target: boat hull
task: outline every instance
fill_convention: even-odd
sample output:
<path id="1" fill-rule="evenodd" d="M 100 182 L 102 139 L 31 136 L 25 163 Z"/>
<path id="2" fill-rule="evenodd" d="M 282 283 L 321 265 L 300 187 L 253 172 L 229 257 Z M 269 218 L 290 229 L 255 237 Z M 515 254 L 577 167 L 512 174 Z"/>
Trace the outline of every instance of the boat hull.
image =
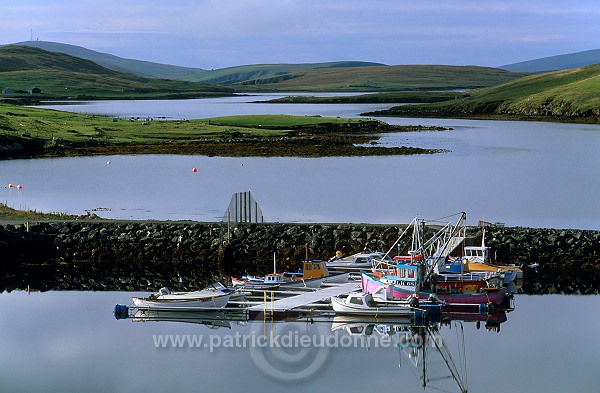
<path id="1" fill-rule="evenodd" d="M 231 277 L 232 283 L 234 287 L 238 287 L 250 289 L 271 289 L 278 288 L 282 289 L 289 288 L 310 288 L 315 289 L 319 288 L 324 281 L 324 278 L 308 279 L 303 279 L 287 280 L 269 283 L 252 281 L 247 281 Z"/>
<path id="2" fill-rule="evenodd" d="M 348 304 L 344 300 L 337 297 L 331 297 L 331 301 L 332 307 L 336 314 L 347 315 L 379 316 L 390 316 L 410 318 L 414 318 L 416 310 L 410 307 L 371 307 L 363 305 Z"/>
<path id="3" fill-rule="evenodd" d="M 156 310 L 178 310 L 182 311 L 187 310 L 216 309 L 224 308 L 227 304 L 232 294 L 221 294 L 214 296 L 204 296 L 194 297 L 188 293 L 186 294 L 175 294 L 160 296 L 153 298 L 143 298 L 133 297 L 132 299 L 135 307 Z"/>

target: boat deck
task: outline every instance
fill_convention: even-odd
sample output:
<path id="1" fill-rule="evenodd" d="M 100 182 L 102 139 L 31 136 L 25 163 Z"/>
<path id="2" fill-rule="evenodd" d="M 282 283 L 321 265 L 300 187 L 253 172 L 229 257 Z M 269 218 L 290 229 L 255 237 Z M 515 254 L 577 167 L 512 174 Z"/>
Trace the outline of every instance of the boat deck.
<path id="1" fill-rule="evenodd" d="M 336 296 L 349 293 L 360 289 L 360 282 L 350 282 L 336 285 L 332 284 L 327 288 L 317 290 L 313 292 L 309 292 L 273 301 L 254 305 L 248 308 L 248 311 L 253 312 L 261 312 L 265 311 L 270 312 L 285 312 L 297 308 L 328 299 L 332 296 Z"/>

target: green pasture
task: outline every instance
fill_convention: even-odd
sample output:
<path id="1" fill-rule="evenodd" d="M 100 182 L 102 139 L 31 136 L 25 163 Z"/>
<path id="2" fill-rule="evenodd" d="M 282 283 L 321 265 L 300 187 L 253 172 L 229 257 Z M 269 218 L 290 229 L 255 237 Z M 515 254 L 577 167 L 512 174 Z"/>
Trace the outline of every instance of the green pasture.
<path id="1" fill-rule="evenodd" d="M 233 135 L 245 134 L 259 137 L 283 135 L 299 127 L 330 123 L 355 123 L 367 120 L 361 119 L 327 118 L 316 116 L 259 115 L 222 117 L 207 119 L 183 120 L 170 120 L 166 121 L 149 119 L 134 120 L 76 114 L 66 112 L 4 104 L 0 104 L 0 138 L 15 137 L 49 140 L 59 138 L 63 140 L 81 143 L 92 140 L 105 143 L 154 143 L 164 141 L 185 141 L 204 140 L 214 138 L 227 138 Z"/>

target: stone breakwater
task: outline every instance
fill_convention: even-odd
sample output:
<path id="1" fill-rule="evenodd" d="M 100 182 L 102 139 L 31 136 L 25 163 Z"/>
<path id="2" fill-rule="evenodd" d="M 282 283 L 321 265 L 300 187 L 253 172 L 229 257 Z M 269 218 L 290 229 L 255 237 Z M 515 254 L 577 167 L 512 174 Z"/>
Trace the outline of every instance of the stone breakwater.
<path id="1" fill-rule="evenodd" d="M 0 290 L 33 289 L 154 291 L 163 286 L 181 290 L 194 290 L 213 280 L 227 281 L 230 275 L 272 272 L 274 253 L 278 271 L 296 271 L 308 253 L 309 259 L 329 259 L 338 249 L 348 256 L 367 248 L 386 251 L 392 247 L 406 226 L 354 224 L 284 224 L 278 223 L 229 225 L 220 223 L 178 222 L 131 222 L 83 221 L 12 223 L 0 225 Z M 539 263 L 538 272 L 526 269 L 525 289 L 526 293 L 598 293 L 600 278 L 600 231 L 542 229 L 515 227 L 496 227 L 486 229 L 485 236 L 496 262 L 526 266 L 535 262 Z M 480 244 L 482 228 L 470 227 L 467 232 L 469 244 Z M 406 253 L 408 240 L 391 249 L 391 255 Z M 426 228 L 425 238 L 434 232 L 434 228 Z"/>

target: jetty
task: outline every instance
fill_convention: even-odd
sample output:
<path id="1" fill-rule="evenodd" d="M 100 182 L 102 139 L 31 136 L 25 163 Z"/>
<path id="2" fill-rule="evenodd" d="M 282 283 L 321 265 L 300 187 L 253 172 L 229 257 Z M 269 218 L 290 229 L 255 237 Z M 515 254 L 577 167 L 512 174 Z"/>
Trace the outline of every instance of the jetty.
<path id="1" fill-rule="evenodd" d="M 320 307 L 316 303 L 329 300 L 331 296 L 337 296 L 347 294 L 359 290 L 361 285 L 360 282 L 352 281 L 342 284 L 332 284 L 328 287 L 283 298 L 276 300 L 268 301 L 268 291 L 264 291 L 264 301 L 259 304 L 255 304 L 247 308 L 249 315 L 260 313 L 280 314 L 292 311 L 304 311 Z"/>

